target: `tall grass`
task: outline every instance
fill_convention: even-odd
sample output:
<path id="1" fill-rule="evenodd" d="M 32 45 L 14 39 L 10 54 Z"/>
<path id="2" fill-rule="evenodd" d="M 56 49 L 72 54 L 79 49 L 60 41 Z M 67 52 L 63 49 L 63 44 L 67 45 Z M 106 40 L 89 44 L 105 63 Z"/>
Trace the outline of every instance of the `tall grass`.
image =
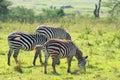
<path id="1" fill-rule="evenodd" d="M 7 80 L 55 80 L 118 80 L 120 77 L 120 64 L 119 66 L 120 58 L 120 34 L 119 36 L 120 29 L 120 25 L 118 25 L 120 21 L 111 21 L 107 18 L 96 19 L 92 18 L 85 18 L 75 17 L 71 19 L 67 18 L 65 18 L 61 19 L 58 23 L 51 22 L 43 23 L 45 24 L 38 23 L 34 23 L 32 24 L 26 23 L 12 22 L 4 23 L 0 22 L 0 70 L 0 79 Z M 30 33 L 34 33 L 37 26 L 40 25 L 44 25 L 44 24 L 58 27 L 61 27 L 65 29 L 70 33 L 75 44 L 82 50 L 84 55 L 88 55 L 87 63 L 86 64 L 87 68 L 87 72 L 83 73 L 77 66 L 77 59 L 73 58 L 71 66 L 71 72 L 73 73 L 69 74 L 67 72 L 67 63 L 66 59 L 61 59 L 61 64 L 57 66 L 56 65 L 57 72 L 58 70 L 59 75 L 56 75 L 52 74 L 51 58 L 49 58 L 48 67 L 48 74 L 44 74 L 43 71 L 43 66 L 40 65 L 39 60 L 37 60 L 37 66 L 32 66 L 32 62 L 34 55 L 34 51 L 29 52 L 21 50 L 19 55 L 18 57 L 21 63 L 21 65 L 16 65 L 16 64 L 13 58 L 11 56 L 11 66 L 7 66 L 7 54 L 8 50 L 7 39 L 7 35 L 12 32 L 17 31 Z M 44 54 L 42 58 L 44 59 Z"/>

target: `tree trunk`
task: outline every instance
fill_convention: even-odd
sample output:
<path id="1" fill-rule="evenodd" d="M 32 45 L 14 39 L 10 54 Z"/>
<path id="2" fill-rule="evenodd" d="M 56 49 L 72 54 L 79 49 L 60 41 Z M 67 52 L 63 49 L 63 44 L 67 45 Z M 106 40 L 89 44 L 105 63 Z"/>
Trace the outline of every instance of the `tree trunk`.
<path id="1" fill-rule="evenodd" d="M 95 4 L 94 16 L 97 18 L 101 17 L 100 16 L 99 14 L 100 12 L 101 4 L 101 0 L 99 0 L 99 4 L 97 4 L 99 5 Z"/>

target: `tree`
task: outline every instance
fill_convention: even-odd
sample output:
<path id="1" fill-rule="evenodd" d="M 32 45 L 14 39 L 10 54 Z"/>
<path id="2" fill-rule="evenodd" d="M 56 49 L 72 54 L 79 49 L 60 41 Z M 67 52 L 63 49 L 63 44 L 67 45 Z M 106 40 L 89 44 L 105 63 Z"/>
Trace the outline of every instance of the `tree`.
<path id="1" fill-rule="evenodd" d="M 0 0 L 0 21 L 6 21 L 7 19 L 7 15 L 9 11 L 8 7 L 13 4 L 9 1 L 4 0 Z"/>
<path id="2" fill-rule="evenodd" d="M 101 4 L 101 0 L 99 0 L 99 4 L 97 4 L 99 5 L 95 4 L 94 16 L 97 18 L 101 17 L 99 16 Z"/>
<path id="3" fill-rule="evenodd" d="M 11 8 L 9 11 L 9 15 L 8 13 L 9 18 L 13 21 L 26 22 L 28 22 L 33 23 L 34 21 L 34 17 L 35 17 L 34 13 L 35 14 L 33 10 L 31 9 L 24 8 L 23 6 L 17 6 L 19 7 Z"/>
<path id="4" fill-rule="evenodd" d="M 109 8 L 109 12 L 113 18 L 114 17 L 120 16 L 120 0 L 108 0 L 106 3 L 105 1 L 103 6 Z"/>
<path id="5" fill-rule="evenodd" d="M 9 1 L 4 0 L 0 0 L 0 14 L 7 14 L 8 12 L 8 6 L 9 6 L 13 4 Z"/>

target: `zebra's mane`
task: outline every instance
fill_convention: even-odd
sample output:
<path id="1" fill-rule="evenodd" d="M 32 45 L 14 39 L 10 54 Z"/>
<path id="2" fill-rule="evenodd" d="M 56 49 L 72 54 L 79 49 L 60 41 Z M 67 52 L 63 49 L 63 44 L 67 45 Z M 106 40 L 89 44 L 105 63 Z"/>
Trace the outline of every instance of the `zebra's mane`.
<path id="1" fill-rule="evenodd" d="M 76 48 L 76 55 L 78 59 L 82 60 L 82 55 L 83 55 L 81 50 L 77 47 Z"/>
<path id="2" fill-rule="evenodd" d="M 68 43 L 73 42 L 71 40 L 61 39 L 55 38 L 51 38 L 53 39 L 49 39 L 48 41 L 51 40 L 55 41 L 54 40 L 56 41 Z"/>
<path id="3" fill-rule="evenodd" d="M 59 29 L 64 30 L 64 28 L 59 27 L 55 27 L 47 25 L 48 26 L 44 25 L 41 25 L 39 26 L 35 29 L 44 28 L 48 28 L 55 29 Z"/>

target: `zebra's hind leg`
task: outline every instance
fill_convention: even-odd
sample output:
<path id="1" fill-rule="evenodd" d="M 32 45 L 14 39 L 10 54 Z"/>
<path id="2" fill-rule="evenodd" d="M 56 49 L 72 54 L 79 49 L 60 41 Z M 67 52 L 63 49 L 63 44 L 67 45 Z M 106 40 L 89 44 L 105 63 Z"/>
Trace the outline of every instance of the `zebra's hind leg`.
<path id="1" fill-rule="evenodd" d="M 15 49 L 14 51 L 14 55 L 13 56 L 15 60 L 16 63 L 18 63 L 18 61 L 17 57 L 19 53 L 20 49 Z"/>
<path id="2" fill-rule="evenodd" d="M 8 63 L 7 63 L 10 67 L 10 58 L 12 54 L 13 51 L 11 47 L 8 52 Z"/>
<path id="3" fill-rule="evenodd" d="M 35 67 L 36 60 L 39 54 L 40 63 L 43 65 L 41 52 L 42 47 L 37 46 L 36 51 L 34 57 L 33 64 Z"/>
<path id="4" fill-rule="evenodd" d="M 39 57 L 41 65 L 45 65 L 44 64 L 42 60 L 42 55 L 40 50 L 39 55 Z"/>
<path id="5" fill-rule="evenodd" d="M 60 61 L 59 57 L 56 61 L 56 64 L 59 65 L 60 65 Z"/>
<path id="6" fill-rule="evenodd" d="M 49 56 L 45 56 L 44 68 L 44 74 L 47 74 L 47 68 L 48 60 Z"/>

